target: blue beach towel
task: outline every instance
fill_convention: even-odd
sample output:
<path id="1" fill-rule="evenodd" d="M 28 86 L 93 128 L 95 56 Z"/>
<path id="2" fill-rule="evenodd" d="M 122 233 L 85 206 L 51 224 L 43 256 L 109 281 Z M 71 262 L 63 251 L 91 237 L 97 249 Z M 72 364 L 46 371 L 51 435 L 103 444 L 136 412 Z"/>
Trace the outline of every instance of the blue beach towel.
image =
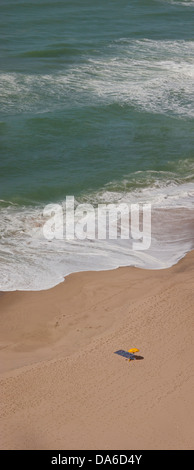
<path id="1" fill-rule="evenodd" d="M 134 355 L 126 351 L 122 350 L 117 350 L 119 351 L 115 351 L 115 354 L 117 354 L 124 357 L 128 359 L 134 360 L 136 359 Z"/>

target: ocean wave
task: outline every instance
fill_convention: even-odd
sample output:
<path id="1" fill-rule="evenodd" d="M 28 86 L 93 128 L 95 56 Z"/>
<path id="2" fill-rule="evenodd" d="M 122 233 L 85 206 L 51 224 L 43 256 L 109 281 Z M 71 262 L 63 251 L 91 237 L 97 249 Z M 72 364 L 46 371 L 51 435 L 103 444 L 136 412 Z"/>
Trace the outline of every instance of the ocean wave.
<path id="1" fill-rule="evenodd" d="M 189 7 L 193 7 L 194 5 L 194 0 L 156 0 L 157 2 L 159 1 L 166 4 L 166 3 L 169 4 L 177 6 Z"/>
<path id="2" fill-rule="evenodd" d="M 194 247 L 193 227 L 194 221 L 194 184 L 190 182 L 179 185 L 174 181 L 158 182 L 154 173 L 155 183 L 129 192 L 127 179 L 119 183 L 115 182 L 110 183 L 97 192 L 93 192 L 76 201 L 76 205 L 81 202 L 85 202 L 95 205 L 105 203 L 113 203 L 118 204 L 126 202 L 130 204 L 135 203 L 152 203 L 152 241 L 149 249 L 142 251 L 134 251 L 132 247 L 132 238 L 125 240 L 121 239 L 111 240 L 86 239 L 62 240 L 54 239 L 50 241 L 44 238 L 43 228 L 46 220 L 43 214 L 44 207 L 40 205 L 35 207 L 20 207 L 12 205 L 7 200 L 7 205 L 3 202 L 0 208 L 1 223 L 0 228 L 0 290 L 8 291 L 15 290 L 39 290 L 49 288 L 63 281 L 64 277 L 70 273 L 79 271 L 112 269 L 121 266 L 134 266 L 152 269 L 162 269 L 173 265 L 188 251 Z M 59 202 L 62 208 L 66 207 L 64 200 Z M 127 212 L 125 223 L 129 223 Z"/>
<path id="3" fill-rule="evenodd" d="M 100 203 L 108 204 L 109 203 L 125 203 L 133 204 L 135 203 L 144 204 L 151 203 L 153 208 L 158 209 L 186 208 L 193 209 L 194 205 L 194 174 L 180 178 L 177 174 L 170 172 L 162 172 L 152 171 L 138 171 L 124 178 L 120 181 L 112 181 L 106 184 L 101 190 L 82 196 L 83 202 L 87 202 L 96 205 Z"/>
<path id="4" fill-rule="evenodd" d="M 187 6 L 192 7 L 194 6 L 194 0 L 189 0 L 191 1 L 185 0 L 167 0 L 168 3 L 175 5 Z M 166 0 L 162 0 L 164 1 Z"/>
<path id="5" fill-rule="evenodd" d="M 170 161 L 168 162 L 170 169 L 168 170 L 139 170 L 125 175 L 122 179 L 111 181 L 104 185 L 100 190 L 83 195 L 82 200 L 93 204 L 104 203 L 126 202 L 133 203 L 151 203 L 156 208 L 172 208 L 178 207 L 193 208 L 194 202 L 194 162 L 190 159 L 180 160 L 174 161 L 175 162 Z"/>
<path id="6" fill-rule="evenodd" d="M 75 106 L 107 105 L 116 103 L 122 106 L 126 104 L 147 112 L 164 114 L 190 118 L 194 118 L 194 41 L 169 41 L 131 40 L 123 38 L 110 44 L 99 57 L 87 59 L 77 67 L 68 66 L 66 70 L 53 74 L 40 75 L 16 73 L 0 74 L 0 103 L 2 111 L 6 113 L 17 113 L 32 111 L 38 113 Z"/>

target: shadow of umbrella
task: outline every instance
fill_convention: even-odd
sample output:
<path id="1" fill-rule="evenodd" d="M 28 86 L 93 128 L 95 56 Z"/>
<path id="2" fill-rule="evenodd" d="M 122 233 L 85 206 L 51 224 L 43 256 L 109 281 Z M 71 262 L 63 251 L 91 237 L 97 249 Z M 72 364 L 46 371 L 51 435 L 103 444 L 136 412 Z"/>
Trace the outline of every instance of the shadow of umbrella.
<path id="1" fill-rule="evenodd" d="M 145 358 L 142 356 L 134 355 L 134 359 L 138 360 L 142 360 Z"/>

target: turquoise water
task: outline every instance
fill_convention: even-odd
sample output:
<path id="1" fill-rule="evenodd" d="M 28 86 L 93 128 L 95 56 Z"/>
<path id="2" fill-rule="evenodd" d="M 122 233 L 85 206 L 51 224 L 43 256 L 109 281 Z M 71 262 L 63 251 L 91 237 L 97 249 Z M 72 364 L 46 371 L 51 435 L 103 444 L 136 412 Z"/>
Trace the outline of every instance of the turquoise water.
<path id="1" fill-rule="evenodd" d="M 0 194 L 1 237 L 0 256 L 1 267 L 0 284 L 1 290 L 33 289 L 50 287 L 63 279 L 69 272 L 87 269 L 106 269 L 120 265 L 135 265 L 145 267 L 161 268 L 174 263 L 187 251 L 193 247 L 192 226 L 194 186 L 194 52 L 193 29 L 194 1 L 88 0 L 89 1 L 1 1 L 0 30 L 1 47 L 0 90 Z M 36 230 L 44 205 L 53 202 L 64 203 L 66 195 L 74 195 L 78 201 L 85 201 L 93 203 L 127 201 L 152 202 L 155 211 L 152 250 L 137 256 L 123 246 L 94 243 L 92 254 L 87 243 L 61 246 L 55 242 L 48 244 Z M 161 210 L 166 235 L 162 234 L 158 215 Z"/>

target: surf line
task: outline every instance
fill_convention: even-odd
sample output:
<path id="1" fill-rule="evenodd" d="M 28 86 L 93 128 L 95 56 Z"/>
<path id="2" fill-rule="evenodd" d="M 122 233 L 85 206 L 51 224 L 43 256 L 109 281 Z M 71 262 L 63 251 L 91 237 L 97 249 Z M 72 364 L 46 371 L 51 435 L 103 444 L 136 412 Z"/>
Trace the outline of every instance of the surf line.
<path id="1" fill-rule="evenodd" d="M 80 469 L 83 466 L 85 461 L 86 457 L 80 458 L 82 457 L 69 457 L 61 456 L 61 454 L 57 454 L 59 455 L 57 456 L 52 457 L 51 462 L 51 464 L 57 464 L 57 465 L 61 464 L 65 465 L 66 464 L 73 465 L 77 464 Z"/>

